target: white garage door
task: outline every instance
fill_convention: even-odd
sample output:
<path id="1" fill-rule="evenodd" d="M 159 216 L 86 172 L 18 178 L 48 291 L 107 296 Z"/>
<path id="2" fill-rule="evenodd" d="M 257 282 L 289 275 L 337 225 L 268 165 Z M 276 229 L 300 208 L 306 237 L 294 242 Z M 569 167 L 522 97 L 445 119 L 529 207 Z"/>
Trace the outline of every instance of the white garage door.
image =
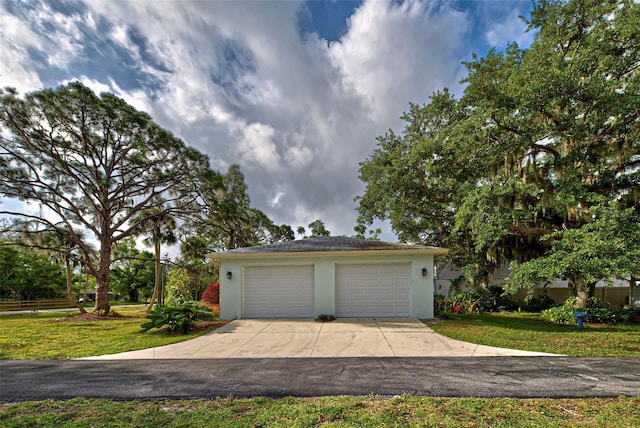
<path id="1" fill-rule="evenodd" d="M 336 265 L 336 316 L 340 317 L 404 317 L 410 315 L 409 287 L 410 273 L 410 264 L 376 265 L 362 264 L 364 265 Z"/>
<path id="2" fill-rule="evenodd" d="M 243 318 L 259 318 L 286 317 L 290 318 L 303 317 L 314 317 L 314 294 L 313 279 L 314 275 L 313 266 L 280 266 L 248 267 L 244 268 L 244 299 Z"/>

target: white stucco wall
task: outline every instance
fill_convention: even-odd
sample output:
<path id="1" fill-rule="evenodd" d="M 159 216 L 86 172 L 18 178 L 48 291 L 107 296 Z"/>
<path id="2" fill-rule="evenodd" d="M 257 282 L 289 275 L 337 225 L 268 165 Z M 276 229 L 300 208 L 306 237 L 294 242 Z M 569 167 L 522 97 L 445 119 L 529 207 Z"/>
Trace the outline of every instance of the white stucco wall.
<path id="1" fill-rule="evenodd" d="M 345 255 L 316 256 L 312 257 L 296 256 L 269 257 L 261 258 L 257 257 L 225 259 L 220 261 L 220 303 L 221 319 L 228 320 L 242 318 L 242 296 L 244 268 L 254 266 L 279 266 L 314 265 L 314 317 L 323 314 L 335 314 L 335 264 L 381 264 L 410 263 L 411 267 L 410 290 L 410 315 L 419 318 L 433 318 L 433 288 L 434 280 L 433 255 L 403 255 L 395 256 L 391 255 L 379 256 L 351 256 Z M 423 278 L 422 273 L 423 268 L 427 269 L 428 275 Z M 232 272 L 232 278 L 227 280 L 227 272 Z"/>

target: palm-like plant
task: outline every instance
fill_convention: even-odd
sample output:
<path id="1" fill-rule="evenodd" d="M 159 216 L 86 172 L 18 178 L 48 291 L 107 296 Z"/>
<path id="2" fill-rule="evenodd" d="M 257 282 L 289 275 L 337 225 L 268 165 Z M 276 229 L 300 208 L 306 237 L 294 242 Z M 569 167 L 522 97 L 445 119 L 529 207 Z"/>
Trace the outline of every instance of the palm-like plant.
<path id="1" fill-rule="evenodd" d="M 174 244 L 177 240 L 175 233 L 176 227 L 176 219 L 161 208 L 153 208 L 155 209 L 145 210 L 139 214 L 134 221 L 139 223 L 138 234 L 147 236 L 143 242 L 147 245 L 154 246 L 155 264 L 155 284 L 153 293 L 148 307 L 148 311 L 152 309 L 156 299 L 159 300 L 161 278 L 161 244 Z"/>

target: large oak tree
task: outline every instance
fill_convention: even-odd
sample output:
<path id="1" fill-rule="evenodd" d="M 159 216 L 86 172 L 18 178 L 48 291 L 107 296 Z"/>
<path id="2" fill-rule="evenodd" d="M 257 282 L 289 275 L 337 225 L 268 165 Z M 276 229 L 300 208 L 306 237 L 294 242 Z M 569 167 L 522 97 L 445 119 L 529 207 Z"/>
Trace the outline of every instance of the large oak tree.
<path id="1" fill-rule="evenodd" d="M 160 215 L 183 215 L 199 196 L 199 180 L 208 173 L 208 158 L 154 123 L 147 113 L 138 111 L 123 100 L 109 93 L 96 94 L 82 84 L 75 82 L 57 88 L 37 91 L 19 97 L 15 90 L 8 88 L 0 92 L 0 195 L 34 204 L 39 207 L 38 213 L 2 210 L 0 214 L 13 216 L 17 227 L 25 221 L 36 223 L 40 231 L 54 231 L 68 243 L 77 247 L 84 255 L 86 267 L 96 278 L 96 312 L 109 312 L 108 292 L 112 250 L 119 241 L 138 232 L 141 225 Z M 91 240 L 97 240 L 99 249 L 92 248 Z"/>
<path id="2" fill-rule="evenodd" d="M 467 63 L 466 89 L 459 100 L 445 91 L 434 95 L 426 106 L 413 105 L 405 118 L 409 123 L 402 135 L 388 134 L 380 138 L 379 148 L 361 165 L 361 177 L 368 185 L 359 205 L 363 224 L 375 218 L 389 218 L 401 239 L 434 243 L 451 247 L 451 260 L 485 284 L 493 269 L 515 259 L 514 287 L 547 280 L 552 271 L 531 268 L 553 265 L 577 292 L 579 304 L 586 305 L 588 292 L 598 277 L 629 274 L 629 266 L 638 260 L 636 228 L 628 227 L 632 235 L 613 235 L 599 219 L 603 216 L 628 225 L 638 220 L 640 193 L 640 69 L 640 5 L 631 1 L 568 0 L 535 2 L 528 25 L 536 34 L 533 44 L 524 50 L 512 43 L 504 52 L 492 51 Z M 600 259 L 599 263 L 589 263 L 589 271 L 578 269 L 580 260 L 559 259 L 573 252 L 588 260 Z M 616 239 L 616 246 L 628 249 L 623 252 L 605 252 L 601 244 L 608 239 Z"/>

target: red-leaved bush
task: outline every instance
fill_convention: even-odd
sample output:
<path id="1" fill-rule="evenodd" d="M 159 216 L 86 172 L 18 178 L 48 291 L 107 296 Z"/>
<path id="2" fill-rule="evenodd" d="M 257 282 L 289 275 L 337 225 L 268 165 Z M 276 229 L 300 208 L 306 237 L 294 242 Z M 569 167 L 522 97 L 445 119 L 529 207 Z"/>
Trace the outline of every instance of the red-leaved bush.
<path id="1" fill-rule="evenodd" d="M 201 301 L 208 305 L 219 305 L 219 284 L 220 283 L 216 282 L 206 288 L 202 295 Z"/>

